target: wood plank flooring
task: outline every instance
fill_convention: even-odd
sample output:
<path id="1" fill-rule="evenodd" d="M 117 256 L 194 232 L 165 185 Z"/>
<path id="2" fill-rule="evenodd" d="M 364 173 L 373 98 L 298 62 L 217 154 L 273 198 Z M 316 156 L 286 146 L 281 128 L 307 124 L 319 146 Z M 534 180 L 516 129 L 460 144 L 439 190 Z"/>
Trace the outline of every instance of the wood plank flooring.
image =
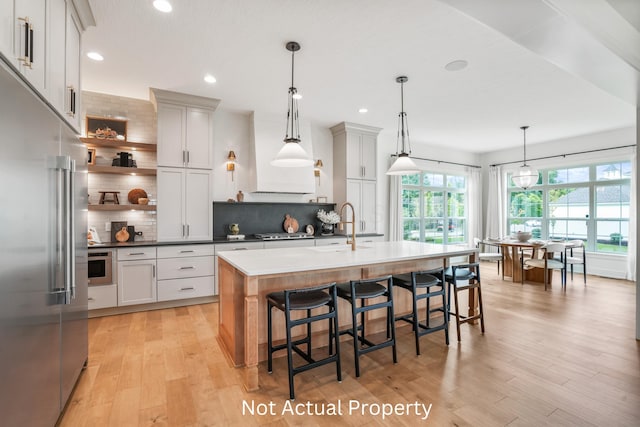
<path id="1" fill-rule="evenodd" d="M 337 383 L 333 364 L 296 375 L 296 399 L 301 415 L 285 412 L 288 393 L 286 358 L 275 359 L 273 375 L 267 374 L 265 362 L 260 365 L 261 390 L 246 394 L 240 385 L 242 370 L 230 368 L 216 341 L 219 304 L 215 303 L 98 318 L 89 320 L 89 361 L 61 421 L 61 426 L 245 426 L 258 425 L 353 426 L 388 425 L 411 426 L 421 423 L 434 426 L 640 426 L 640 342 L 635 340 L 635 283 L 589 276 L 585 287 L 579 274 L 563 293 L 555 276 L 553 289 L 545 292 L 541 285 L 502 282 L 496 273 L 495 264 L 483 264 L 483 292 L 487 333 L 481 336 L 478 326 L 462 325 L 462 342 L 456 342 L 455 324 L 451 324 L 451 343 L 447 348 L 442 331 L 421 338 L 422 356 L 416 356 L 412 330 L 398 321 L 398 364 L 392 364 L 390 348 L 361 356 L 361 378 L 355 379 L 351 341 L 341 344 L 343 381 Z M 415 401 L 432 408 L 426 421 L 410 407 L 408 413 L 382 416 L 375 404 L 397 404 L 406 411 Z M 243 401 L 254 404 L 263 415 L 243 413 Z M 349 401 L 373 405 L 364 411 L 349 411 Z M 342 415 L 331 415 L 330 408 L 341 404 Z"/>

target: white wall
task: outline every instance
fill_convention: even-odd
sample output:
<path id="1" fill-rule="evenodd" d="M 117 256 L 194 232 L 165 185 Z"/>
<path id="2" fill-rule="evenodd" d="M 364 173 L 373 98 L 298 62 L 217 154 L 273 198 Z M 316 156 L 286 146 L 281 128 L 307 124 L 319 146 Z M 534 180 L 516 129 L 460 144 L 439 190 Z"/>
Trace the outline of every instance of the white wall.
<path id="1" fill-rule="evenodd" d="M 311 130 L 314 160 L 322 159 L 324 166 L 320 173 L 321 177 L 315 179 L 317 193 L 305 195 L 285 194 L 256 194 L 247 192 L 250 187 L 249 172 L 250 163 L 249 152 L 250 113 L 233 112 L 218 108 L 214 115 L 214 190 L 213 199 L 217 201 L 224 201 L 230 198 L 235 200 L 237 192 L 241 190 L 245 195 L 244 201 L 277 202 L 306 202 L 319 196 L 325 196 L 329 202 L 332 202 L 333 194 L 333 170 L 332 166 L 333 150 L 332 136 L 329 129 L 311 123 Z M 236 153 L 236 164 L 232 179 L 232 174 L 226 170 L 227 155 L 231 149 Z M 286 117 L 283 115 L 283 133 L 285 127 Z"/>

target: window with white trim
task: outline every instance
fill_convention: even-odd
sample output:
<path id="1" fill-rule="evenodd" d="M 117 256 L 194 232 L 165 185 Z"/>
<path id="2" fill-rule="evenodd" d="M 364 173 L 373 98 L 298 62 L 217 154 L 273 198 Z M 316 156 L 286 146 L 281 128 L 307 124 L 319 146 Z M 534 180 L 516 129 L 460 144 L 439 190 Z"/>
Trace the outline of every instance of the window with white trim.
<path id="1" fill-rule="evenodd" d="M 442 244 L 450 244 L 467 242 L 467 211 L 467 177 L 463 175 L 450 174 L 426 171 L 418 174 L 402 176 L 403 239 L 417 241 Z"/>
<path id="2" fill-rule="evenodd" d="M 508 229 L 511 234 L 520 231 L 530 231 L 533 239 L 557 239 L 568 240 L 579 239 L 584 241 L 587 249 L 594 252 L 615 253 L 626 253 L 629 234 L 629 216 L 631 161 L 619 161 L 541 170 L 538 184 L 526 191 L 514 185 L 509 173 L 508 206 Z"/>

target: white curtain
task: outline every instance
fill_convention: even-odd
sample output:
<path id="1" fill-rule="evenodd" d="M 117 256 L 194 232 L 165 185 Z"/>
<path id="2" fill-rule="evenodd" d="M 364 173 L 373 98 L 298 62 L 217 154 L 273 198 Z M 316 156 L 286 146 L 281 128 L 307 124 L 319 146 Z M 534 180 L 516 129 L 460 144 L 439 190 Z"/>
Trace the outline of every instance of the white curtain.
<path id="1" fill-rule="evenodd" d="M 502 166 L 491 166 L 489 172 L 489 177 L 487 209 L 485 233 L 484 237 L 491 238 L 500 238 L 507 235 L 505 228 L 506 224 L 506 187 Z"/>
<path id="2" fill-rule="evenodd" d="M 632 165 L 631 169 L 632 173 L 630 180 L 630 194 L 629 217 L 629 229 L 627 255 L 627 263 L 626 280 L 636 281 L 636 261 L 637 249 L 636 232 L 638 224 L 637 223 L 637 201 L 636 197 L 637 175 L 637 154 L 635 151 L 631 160 Z"/>
<path id="3" fill-rule="evenodd" d="M 391 175 L 389 183 L 389 241 L 399 241 L 403 240 L 403 227 L 402 204 L 402 186 L 401 182 L 402 176 L 397 176 Z"/>
<path id="4" fill-rule="evenodd" d="M 469 241 L 472 242 L 474 237 L 482 238 L 482 224 L 483 220 L 482 203 L 482 179 L 481 168 L 467 168 L 468 176 L 468 205 L 469 209 L 468 216 L 468 225 Z"/>

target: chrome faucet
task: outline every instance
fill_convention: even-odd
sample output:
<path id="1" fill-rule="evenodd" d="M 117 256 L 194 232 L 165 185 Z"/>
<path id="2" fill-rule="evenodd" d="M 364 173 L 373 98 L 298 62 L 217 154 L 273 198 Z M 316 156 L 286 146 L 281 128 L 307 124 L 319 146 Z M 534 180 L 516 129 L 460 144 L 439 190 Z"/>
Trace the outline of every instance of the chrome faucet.
<path id="1" fill-rule="evenodd" d="M 355 224 L 355 211 L 353 205 L 348 202 L 344 202 L 340 208 L 339 215 L 342 220 L 343 215 L 343 211 L 345 207 L 350 206 L 352 213 L 352 217 L 351 221 L 339 221 L 339 229 L 341 232 L 344 228 L 344 224 L 352 224 L 352 232 L 351 241 L 347 240 L 347 244 L 351 244 L 351 250 L 354 251 L 356 250 Z"/>

